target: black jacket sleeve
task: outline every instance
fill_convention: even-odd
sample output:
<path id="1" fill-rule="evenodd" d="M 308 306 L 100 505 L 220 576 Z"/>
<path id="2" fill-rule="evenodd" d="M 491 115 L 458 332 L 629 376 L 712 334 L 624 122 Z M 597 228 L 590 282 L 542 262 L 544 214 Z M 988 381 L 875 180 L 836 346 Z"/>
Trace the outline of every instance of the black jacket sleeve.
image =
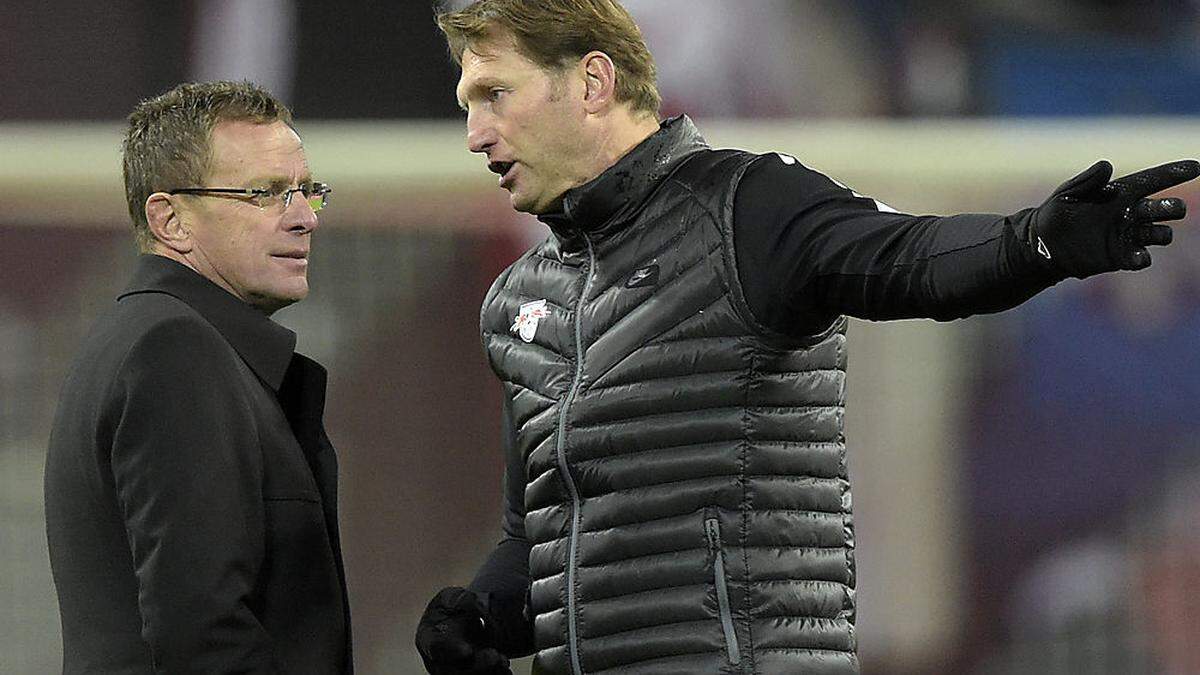
<path id="1" fill-rule="evenodd" d="M 268 636 L 248 605 L 264 557 L 264 509 L 261 487 L 263 473 L 255 424 L 249 403 L 234 385 L 241 380 L 233 352 L 215 331 L 197 321 L 173 319 L 151 329 L 127 354 L 115 385 L 117 422 L 111 444 L 111 471 L 134 562 L 143 635 L 150 648 L 157 671 L 172 673 L 212 672 L 273 673 L 273 648 Z"/>
<path id="2" fill-rule="evenodd" d="M 771 154 L 760 158 L 747 170 L 734 198 L 734 235 L 738 273 L 750 312 L 766 327 L 789 336 L 802 337 L 821 332 L 840 314 L 871 320 L 911 318 L 953 319 L 1012 308 L 1064 278 L 1026 244 L 1030 209 L 1014 215 L 964 214 L 945 217 L 903 215 L 876 201 L 860 195 L 785 155 Z"/>
<path id="3" fill-rule="evenodd" d="M 477 573 L 469 588 L 482 596 L 500 635 L 500 651 L 511 658 L 533 653 L 532 621 L 528 607 L 530 580 L 528 565 L 531 545 L 526 537 L 524 496 L 525 486 L 524 462 L 516 442 L 516 430 L 512 417 L 510 401 L 506 394 L 501 412 L 501 443 L 505 462 L 504 485 L 504 509 L 502 528 L 504 536 Z"/>

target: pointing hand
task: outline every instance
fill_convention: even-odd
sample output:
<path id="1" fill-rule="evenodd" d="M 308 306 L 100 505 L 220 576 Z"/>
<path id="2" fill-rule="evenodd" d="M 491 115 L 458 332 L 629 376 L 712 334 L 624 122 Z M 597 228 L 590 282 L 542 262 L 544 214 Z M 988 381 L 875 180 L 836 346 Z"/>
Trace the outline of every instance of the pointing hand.
<path id="1" fill-rule="evenodd" d="M 1111 181 L 1113 166 L 1102 160 L 1062 185 L 1033 214 L 1030 243 L 1042 257 L 1049 259 L 1064 274 L 1079 278 L 1116 270 L 1140 270 L 1152 264 L 1147 246 L 1164 246 L 1172 242 L 1173 228 L 1160 222 L 1179 220 L 1186 216 L 1186 204 L 1179 198 L 1149 199 L 1152 195 L 1200 176 L 1200 161 L 1182 160 L 1148 169 Z"/>

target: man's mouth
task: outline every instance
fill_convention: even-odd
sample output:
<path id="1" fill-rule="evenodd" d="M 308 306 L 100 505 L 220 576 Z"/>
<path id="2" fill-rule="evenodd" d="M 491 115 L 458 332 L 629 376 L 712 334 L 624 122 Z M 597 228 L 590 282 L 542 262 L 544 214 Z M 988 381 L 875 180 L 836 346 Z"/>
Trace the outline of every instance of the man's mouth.
<path id="1" fill-rule="evenodd" d="M 503 186 L 509 174 L 516 163 L 511 161 L 507 162 L 497 161 L 493 161 L 488 164 L 489 170 L 501 176 L 501 185 Z"/>
<path id="2" fill-rule="evenodd" d="M 292 252 L 287 252 L 272 254 L 273 257 L 307 262 L 308 255 L 308 251 L 290 251 Z"/>

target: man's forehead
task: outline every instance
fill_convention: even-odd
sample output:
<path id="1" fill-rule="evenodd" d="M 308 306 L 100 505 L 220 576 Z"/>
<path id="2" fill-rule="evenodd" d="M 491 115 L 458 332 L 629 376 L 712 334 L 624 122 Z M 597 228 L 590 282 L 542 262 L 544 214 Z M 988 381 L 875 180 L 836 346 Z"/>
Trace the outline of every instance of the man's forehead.
<path id="1" fill-rule="evenodd" d="M 492 41 L 473 44 L 464 49 L 462 60 L 464 68 L 474 68 L 500 60 L 503 55 L 512 49 L 508 46 L 496 44 Z"/>
<path id="2" fill-rule="evenodd" d="M 214 128 L 212 136 L 213 160 L 211 168 L 216 172 L 248 177 L 290 176 L 295 173 L 307 171 L 307 162 L 301 140 L 292 128 L 284 122 L 260 123 L 243 120 L 220 121 Z"/>
<path id="3" fill-rule="evenodd" d="M 462 56 L 462 62 L 465 67 L 469 60 L 476 62 L 486 62 L 499 60 L 511 55 L 519 55 L 518 42 L 515 36 L 505 29 L 494 27 L 490 31 L 477 37 L 466 44 Z"/>
<path id="4" fill-rule="evenodd" d="M 462 67 L 456 94 L 460 104 L 464 102 L 469 89 L 478 81 L 493 78 L 508 78 L 519 72 L 529 70 L 541 70 L 536 64 L 520 53 L 513 39 L 496 38 L 472 44 L 464 50 L 461 61 Z"/>
<path id="5" fill-rule="evenodd" d="M 516 64 L 514 59 L 515 49 L 488 42 L 469 47 L 463 51 L 460 82 L 468 82 L 480 76 L 499 69 Z"/>
<path id="6" fill-rule="evenodd" d="M 290 126 L 283 121 L 265 122 L 258 122 L 251 120 L 221 120 L 213 128 L 212 137 L 214 146 L 222 146 L 228 149 L 235 149 L 240 146 L 253 145 L 261 149 L 265 146 L 272 149 L 285 149 L 300 148 L 302 144 L 298 136 Z"/>

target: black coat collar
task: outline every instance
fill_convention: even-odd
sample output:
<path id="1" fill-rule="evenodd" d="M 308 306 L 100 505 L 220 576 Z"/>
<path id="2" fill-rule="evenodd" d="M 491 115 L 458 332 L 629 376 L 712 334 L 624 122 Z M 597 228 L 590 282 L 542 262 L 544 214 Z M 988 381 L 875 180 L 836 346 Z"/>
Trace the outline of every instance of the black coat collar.
<path id="1" fill-rule="evenodd" d="M 296 343 L 296 334 L 272 321 L 260 311 L 245 303 L 185 265 L 159 255 L 141 255 L 129 286 L 118 296 L 118 300 L 134 294 L 155 292 L 168 294 L 188 304 L 219 331 L 261 380 L 278 392 L 293 356 Z"/>
<path id="2" fill-rule="evenodd" d="M 540 216 L 539 220 L 547 224 L 561 240 L 571 238 L 579 232 L 600 236 L 620 225 L 623 216 L 640 206 L 651 194 L 663 178 L 669 175 L 690 155 L 708 147 L 691 120 L 683 114 L 662 122 L 659 130 L 645 140 L 594 179 L 564 193 L 562 212 Z"/>

